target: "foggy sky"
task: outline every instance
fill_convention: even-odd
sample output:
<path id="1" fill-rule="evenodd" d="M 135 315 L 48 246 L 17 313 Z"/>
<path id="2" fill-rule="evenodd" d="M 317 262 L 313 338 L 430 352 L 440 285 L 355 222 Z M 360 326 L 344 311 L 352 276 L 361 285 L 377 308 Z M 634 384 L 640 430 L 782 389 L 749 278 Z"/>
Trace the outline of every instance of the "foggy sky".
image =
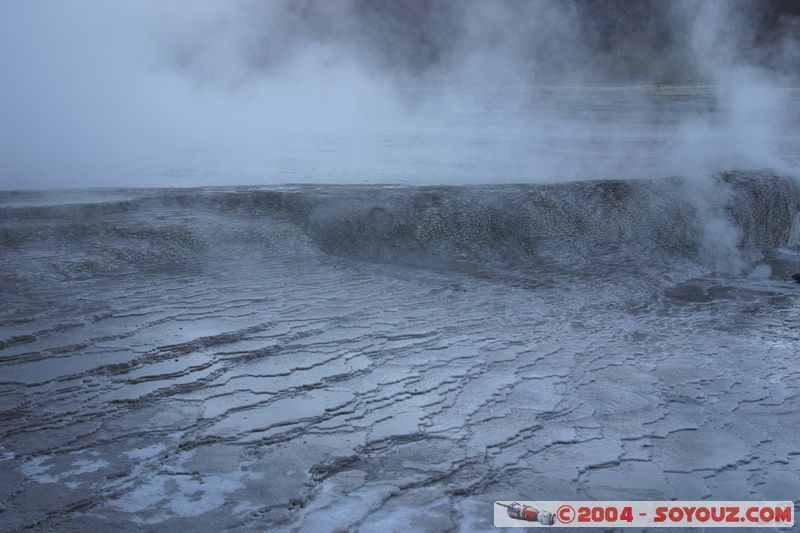
<path id="1" fill-rule="evenodd" d="M 106 0 L 40 1 L 9 0 L 0 4 L 0 188 L 173 185 L 174 168 L 193 168 L 181 185 L 193 185 L 191 176 L 206 175 L 202 183 L 273 182 L 296 178 L 314 181 L 382 179 L 378 172 L 390 151 L 370 150 L 371 134 L 399 131 L 412 136 L 422 122 L 448 109 L 421 106 L 407 91 L 415 88 L 567 86 L 708 85 L 722 87 L 717 96 L 728 104 L 730 115 L 763 127 L 765 137 L 776 134 L 765 125 L 781 112 L 778 102 L 766 105 L 776 87 L 797 86 L 800 69 L 800 9 L 797 2 L 748 0 L 663 2 L 614 0 L 556 1 L 405 0 L 135 1 Z M 285 152 L 300 161 L 343 146 L 340 157 L 293 172 L 291 161 L 282 165 L 283 175 L 272 172 Z M 456 142 L 436 154 L 419 156 L 429 164 L 452 163 L 464 148 Z M 523 166 L 531 179 L 537 179 L 535 160 Z M 424 171 L 413 178 L 425 182 Z M 286 138 L 295 143 L 284 150 Z M 341 162 L 345 170 L 330 169 Z"/>

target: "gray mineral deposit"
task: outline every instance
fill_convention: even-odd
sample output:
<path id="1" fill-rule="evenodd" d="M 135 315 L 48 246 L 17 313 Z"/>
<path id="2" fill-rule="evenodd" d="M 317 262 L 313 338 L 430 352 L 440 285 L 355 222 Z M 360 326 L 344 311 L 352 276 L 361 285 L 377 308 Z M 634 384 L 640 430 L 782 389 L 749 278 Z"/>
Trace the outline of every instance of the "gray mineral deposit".
<path id="1" fill-rule="evenodd" d="M 495 500 L 800 500 L 800 284 L 800 178 L 800 11 L 792 1 L 589 1 L 276 0 L 268 2 L 9 2 L 0 4 L 0 378 L 0 531 L 366 531 L 491 531 Z"/>

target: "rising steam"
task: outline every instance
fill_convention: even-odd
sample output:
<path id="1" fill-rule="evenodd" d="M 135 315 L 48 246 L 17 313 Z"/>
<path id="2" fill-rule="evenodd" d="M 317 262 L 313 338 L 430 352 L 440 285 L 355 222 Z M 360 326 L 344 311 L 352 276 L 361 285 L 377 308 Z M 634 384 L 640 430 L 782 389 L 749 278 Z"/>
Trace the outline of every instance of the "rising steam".
<path id="1" fill-rule="evenodd" d="M 330 0 L 110 2 L 106 1 L 28 2 L 19 0 L 0 5 L 0 117 L 0 188 L 190 185 L 293 182 L 483 182 L 582 179 L 692 173 L 739 167 L 774 167 L 791 172 L 797 141 L 795 132 L 797 92 L 786 89 L 798 84 L 798 16 L 780 2 L 425 1 Z M 693 108 L 662 104 L 672 93 L 707 103 Z M 601 87 L 677 85 L 679 89 L 610 91 Z"/>

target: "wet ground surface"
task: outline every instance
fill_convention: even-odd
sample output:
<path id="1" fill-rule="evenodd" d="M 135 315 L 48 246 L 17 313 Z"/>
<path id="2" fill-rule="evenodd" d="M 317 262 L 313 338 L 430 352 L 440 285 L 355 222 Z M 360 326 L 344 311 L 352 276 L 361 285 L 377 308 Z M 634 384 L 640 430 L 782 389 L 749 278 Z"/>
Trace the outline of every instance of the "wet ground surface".
<path id="1" fill-rule="evenodd" d="M 281 217 L 227 216 L 166 204 L 132 212 L 103 211 L 80 225 L 55 216 L 4 218 L 0 364 L 0 530 L 174 530 L 392 530 L 490 530 L 494 499 L 640 499 L 799 500 L 800 486 L 800 369 L 798 365 L 800 286 L 786 279 L 800 261 L 790 250 L 761 263 L 766 267 L 736 276 L 713 276 L 699 268 L 676 271 L 677 262 L 647 268 L 594 271 L 424 268 L 326 254 L 301 227 Z M 205 228 L 202 243 L 197 242 L 195 228 Z"/>

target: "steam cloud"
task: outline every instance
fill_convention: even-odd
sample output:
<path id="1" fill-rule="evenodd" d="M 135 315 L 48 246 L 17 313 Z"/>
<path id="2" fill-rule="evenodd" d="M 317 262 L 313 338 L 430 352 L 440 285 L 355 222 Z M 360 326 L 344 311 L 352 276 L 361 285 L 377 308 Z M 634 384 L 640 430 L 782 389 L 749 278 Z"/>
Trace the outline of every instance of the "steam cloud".
<path id="1" fill-rule="evenodd" d="M 800 8 L 791 2 L 725 1 L 576 1 L 292 0 L 216 2 L 212 1 L 11 1 L 0 4 L 0 189 L 96 186 L 148 186 L 315 181 L 410 181 L 415 182 L 518 181 L 663 175 L 747 166 L 792 168 L 796 145 L 796 90 L 800 68 Z M 681 101 L 654 108 L 652 90 L 602 91 L 600 86 L 660 85 L 709 86 L 695 90 L 708 105 L 686 110 Z"/>

